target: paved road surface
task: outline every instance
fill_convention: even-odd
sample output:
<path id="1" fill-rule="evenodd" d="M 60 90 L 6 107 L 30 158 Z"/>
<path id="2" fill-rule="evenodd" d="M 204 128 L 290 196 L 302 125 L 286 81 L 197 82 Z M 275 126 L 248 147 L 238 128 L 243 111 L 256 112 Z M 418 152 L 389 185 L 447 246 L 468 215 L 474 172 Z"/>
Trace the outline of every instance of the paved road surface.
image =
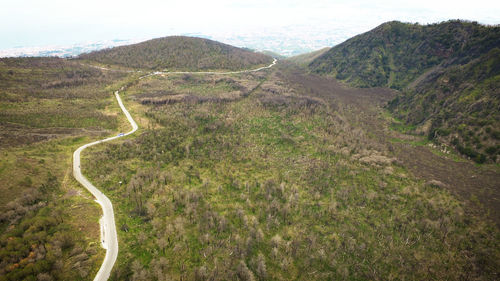
<path id="1" fill-rule="evenodd" d="M 90 143 L 83 145 L 76 150 L 73 155 L 73 172 L 75 179 L 90 191 L 94 196 L 103 209 L 103 215 L 100 221 L 101 229 L 101 241 L 102 245 L 106 250 L 106 254 L 100 269 L 94 279 L 96 281 L 107 280 L 109 277 L 114 264 L 118 255 L 118 242 L 113 209 L 111 201 L 86 178 L 82 175 L 80 167 L 80 153 L 86 148 L 100 143 L 109 141 L 134 133 L 138 128 L 137 124 L 132 118 L 130 114 L 124 106 L 117 90 L 115 94 L 117 100 L 122 110 L 131 124 L 133 129 L 130 132 Z"/>

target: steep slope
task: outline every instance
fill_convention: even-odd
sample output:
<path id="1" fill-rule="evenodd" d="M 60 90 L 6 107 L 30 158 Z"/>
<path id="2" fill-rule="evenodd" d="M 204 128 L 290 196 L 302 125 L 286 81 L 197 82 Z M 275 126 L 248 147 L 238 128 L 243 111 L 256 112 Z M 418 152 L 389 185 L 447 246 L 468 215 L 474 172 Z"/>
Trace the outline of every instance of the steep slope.
<path id="1" fill-rule="evenodd" d="M 495 163 L 500 149 L 500 48 L 494 48 L 490 52 L 463 66 L 455 66 L 433 71 L 432 75 L 427 75 L 424 79 L 415 83 L 414 88 L 405 91 L 389 103 L 389 109 L 408 124 L 417 125 L 417 130 L 428 135 L 430 139 L 435 139 L 443 143 L 451 144 L 461 153 L 480 163 L 490 160 Z"/>
<path id="2" fill-rule="evenodd" d="M 330 50 L 313 61 L 309 66 L 312 72 L 323 74 L 330 74 L 355 86 L 364 87 L 386 86 L 398 89 L 402 89 L 424 72 L 438 65 L 446 66 L 466 63 L 495 47 L 500 46 L 500 27 L 491 27 L 469 22 L 457 21 L 456 20 L 424 26 L 416 24 L 401 23 L 396 21 L 385 23 L 370 31 L 352 38 Z"/>
<path id="3" fill-rule="evenodd" d="M 499 111 L 500 97 L 499 93 L 500 79 L 500 26 L 485 26 L 475 23 L 459 21 L 449 21 L 444 23 L 423 26 L 398 22 L 385 23 L 373 30 L 355 37 L 333 48 L 309 64 L 311 71 L 323 74 L 332 74 L 338 79 L 359 87 L 385 86 L 400 89 L 401 93 L 387 107 L 412 128 L 410 132 L 428 135 L 429 139 L 455 147 L 458 152 L 480 163 L 487 162 L 496 162 L 500 151 L 499 144 L 500 134 Z"/>
<path id="4" fill-rule="evenodd" d="M 202 70 L 213 69 L 236 70 L 248 68 L 260 65 L 268 64 L 273 60 L 269 56 L 206 39 L 192 37 L 178 36 L 173 36 L 150 40 L 136 44 L 112 48 L 81 55 L 78 58 L 95 61 L 106 64 L 114 64 L 134 68 L 138 68 L 158 70 L 168 69 L 183 70 Z"/>
<path id="5" fill-rule="evenodd" d="M 326 47 L 315 51 L 303 54 L 298 55 L 288 58 L 287 59 L 287 60 L 299 65 L 303 66 L 307 66 L 309 64 L 314 60 L 325 53 L 331 49 L 330 47 Z"/>

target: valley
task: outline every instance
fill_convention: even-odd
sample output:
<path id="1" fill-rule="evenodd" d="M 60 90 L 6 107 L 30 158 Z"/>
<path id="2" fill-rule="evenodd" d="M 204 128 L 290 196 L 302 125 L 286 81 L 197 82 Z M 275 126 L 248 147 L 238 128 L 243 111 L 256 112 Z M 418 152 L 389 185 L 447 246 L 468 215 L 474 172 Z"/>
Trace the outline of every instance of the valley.
<path id="1" fill-rule="evenodd" d="M 147 132 L 138 139 L 116 146 L 98 149 L 84 166 L 97 182 L 122 208 L 117 221 L 119 234 L 130 248 L 122 248 L 113 279 L 133 278 L 154 279 L 232 279 L 236 278 L 303 279 L 313 264 L 307 258 L 322 259 L 304 254 L 329 244 L 324 242 L 306 247 L 308 239 L 321 242 L 321 233 L 337 233 L 339 241 L 365 229 L 359 236 L 351 238 L 372 244 L 368 238 L 377 233 L 395 237 L 394 225 L 369 225 L 366 216 L 370 212 L 370 220 L 391 221 L 391 214 L 403 214 L 429 198 L 440 198 L 431 212 L 394 219 L 403 225 L 412 222 L 411 234 L 417 228 L 424 237 L 417 248 L 427 257 L 441 241 L 429 244 L 441 230 L 426 227 L 432 213 L 440 226 L 447 220 L 454 221 L 448 226 L 456 230 L 458 217 L 483 216 L 481 212 L 459 203 L 445 186 L 435 186 L 429 178 L 413 179 L 412 171 L 399 161 L 399 154 L 390 152 L 391 143 L 378 132 L 388 125 L 381 106 L 396 94 L 391 90 L 379 89 L 359 90 L 345 87 L 333 80 L 310 75 L 290 64 L 279 63 L 275 71 L 253 77 L 237 76 L 229 78 L 194 75 L 161 76 L 144 79 L 123 93 L 141 106 L 135 110 L 147 117 Z M 344 278 L 352 274 L 358 278 L 367 278 L 368 272 L 356 271 L 349 273 L 348 268 L 364 266 L 354 258 L 359 249 L 340 244 L 325 251 L 324 261 L 335 260 L 333 254 L 350 257 L 337 272 L 326 264 L 321 272 L 315 267 L 313 279 Z M 222 83 L 250 86 L 251 94 L 233 94 L 229 99 Z M 301 223 L 319 220 L 325 229 L 312 229 Z M 457 246 L 467 240 L 455 240 L 456 236 L 446 242 Z M 292 263 L 277 262 L 289 255 L 295 258 Z M 261 82 L 257 88 L 250 83 L 254 78 Z M 381 206 L 394 209 L 389 213 L 379 210 Z M 400 251 L 388 244 L 387 252 Z M 403 196 L 401 201 L 393 202 L 395 195 Z M 451 276 L 452 272 L 444 271 L 441 276 Z M 391 264 L 391 256 L 386 256 L 384 261 Z M 408 276 L 416 276 L 414 271 L 407 271 Z M 205 91 L 191 91 L 201 86 Z M 416 190 L 406 194 L 413 185 Z M 454 260 L 458 265 L 468 262 Z M 427 266 L 437 266 L 435 260 Z M 333 107 L 336 115 L 329 115 Z M 422 271 L 422 278 L 430 277 Z M 456 213 L 450 214 L 452 205 Z M 326 171 L 335 173 L 329 177 Z M 461 272 L 456 274 L 480 274 Z"/>
<path id="2" fill-rule="evenodd" d="M 385 83 L 374 83 L 384 66 L 363 73 L 338 60 L 373 62 L 356 54 L 358 46 L 366 46 L 363 37 L 378 38 L 381 29 L 389 39 L 427 27 L 447 35 L 446 28 L 411 26 L 392 22 L 350 41 L 352 56 L 339 56 L 344 44 L 295 58 L 274 60 L 269 56 L 198 38 L 168 37 L 83 55 L 75 59 L 30 58 L 0 59 L 0 125 L 2 129 L 0 179 L 3 194 L 0 251 L 0 280 L 92 280 L 102 265 L 111 280 L 475 280 L 497 280 L 500 257 L 499 168 L 497 163 L 498 145 L 494 135 L 498 127 L 497 90 L 496 41 L 489 41 L 491 48 L 476 49 L 471 41 L 471 59 L 451 66 L 435 60 L 436 68 L 405 72 L 397 70 L 391 61 Z M 103 241 L 107 250 L 101 248 L 99 222 L 102 213 L 97 202 L 111 201 L 118 241 Z M 425 130 L 426 122 L 435 122 L 441 111 L 468 112 L 473 106 L 479 113 L 457 117 L 446 115 L 445 121 Z M 476 159 L 457 146 L 470 147 L 475 135 L 481 138 L 479 148 L 475 142 Z M 452 120 L 461 120 L 463 129 L 474 132 L 467 142 Z M 465 28 L 483 31 L 478 38 L 497 38 L 485 29 L 464 23 Z M 425 120 L 413 118 L 421 109 L 417 104 L 426 104 Z M 444 78 L 455 85 L 447 92 L 439 88 Z M 86 179 L 99 190 L 88 192 L 81 184 Z M 117 261 L 101 265 L 108 253 Z M 460 105 L 442 106 L 448 100 L 460 100 Z M 453 20 L 443 25 L 462 29 Z M 411 65 L 429 64 L 426 57 Z M 478 107 L 476 101 L 494 105 Z M 491 150 L 483 162 L 477 159 Z M 109 228 L 112 221 L 103 214 Z M 435 99 L 424 97 L 437 92 Z"/>

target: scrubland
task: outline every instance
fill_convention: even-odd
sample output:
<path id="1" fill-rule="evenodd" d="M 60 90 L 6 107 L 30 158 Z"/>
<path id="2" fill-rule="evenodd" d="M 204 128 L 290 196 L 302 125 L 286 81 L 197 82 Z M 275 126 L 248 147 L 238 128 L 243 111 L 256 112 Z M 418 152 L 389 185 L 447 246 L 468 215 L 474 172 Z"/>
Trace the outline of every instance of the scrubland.
<path id="1" fill-rule="evenodd" d="M 51 58 L 12 58 L 0 60 L 0 190 L 0 280 L 87 280 L 93 278 L 104 256 L 104 252 L 99 243 L 99 226 L 100 208 L 77 182 L 73 180 L 71 167 L 72 153 L 80 145 L 113 132 L 122 126 L 111 90 L 127 79 L 123 73 L 105 73 L 97 69 L 61 59 Z"/>
<path id="2" fill-rule="evenodd" d="M 382 106 L 395 95 L 388 89 L 350 89 L 333 80 L 304 74 L 300 69 L 284 64 L 277 69 L 253 74 L 225 75 L 188 75 L 154 76 L 140 81 L 124 91 L 125 103 L 133 106 L 134 114 L 143 118 L 143 129 L 138 136 L 93 148 L 84 155 L 82 166 L 85 174 L 110 197 L 114 204 L 120 244 L 120 254 L 112 276 L 113 280 L 332 280 L 459 279 L 494 280 L 498 277 L 499 235 L 497 226 L 461 198 L 452 191 L 453 187 L 417 176 L 398 153 L 407 146 L 389 141 L 396 132 L 391 131 Z"/>

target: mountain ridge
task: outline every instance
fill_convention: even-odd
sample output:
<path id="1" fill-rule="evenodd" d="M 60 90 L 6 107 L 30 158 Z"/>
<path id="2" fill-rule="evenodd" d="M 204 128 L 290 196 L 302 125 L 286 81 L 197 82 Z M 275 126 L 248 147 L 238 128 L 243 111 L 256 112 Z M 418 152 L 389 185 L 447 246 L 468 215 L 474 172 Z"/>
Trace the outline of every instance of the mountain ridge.
<path id="1" fill-rule="evenodd" d="M 383 24 L 368 32 L 354 37 L 331 49 L 311 62 L 308 68 L 314 73 L 330 75 L 353 86 L 362 87 L 389 87 L 400 90 L 400 94 L 388 104 L 387 108 L 398 118 L 411 128 L 410 133 L 425 135 L 431 140 L 454 147 L 459 153 L 479 163 L 498 161 L 500 150 L 500 125 L 499 121 L 500 87 L 500 59 L 500 26 L 486 26 L 473 22 L 454 20 L 430 25 L 411 24 L 394 21 Z"/>
<path id="2" fill-rule="evenodd" d="M 477 23 L 457 20 L 445 22 L 427 25 L 412 24 L 393 21 L 385 23 L 365 33 L 356 36 L 334 47 L 310 63 L 309 68 L 313 73 L 333 75 L 339 80 L 345 81 L 354 86 L 365 87 L 385 86 L 401 90 L 425 71 L 439 64 L 446 66 L 458 64 L 464 64 L 486 52 L 492 48 L 500 45 L 500 26 L 485 26 Z"/>

